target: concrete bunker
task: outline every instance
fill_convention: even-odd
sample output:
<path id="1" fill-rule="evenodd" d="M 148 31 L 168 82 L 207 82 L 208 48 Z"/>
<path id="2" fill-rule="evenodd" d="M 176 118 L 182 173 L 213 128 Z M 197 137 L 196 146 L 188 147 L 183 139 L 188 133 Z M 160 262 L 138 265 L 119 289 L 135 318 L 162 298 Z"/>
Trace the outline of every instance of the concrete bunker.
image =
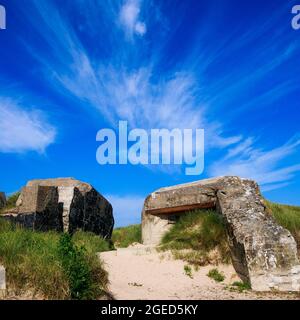
<path id="1" fill-rule="evenodd" d="M 142 240 L 145 245 L 159 245 L 160 242 L 163 236 L 179 218 L 182 215 L 189 211 L 200 209 L 216 208 L 216 204 L 217 200 L 215 192 L 211 187 L 205 187 L 205 183 L 203 180 L 200 184 L 204 187 L 200 193 L 199 190 L 199 182 L 192 183 L 163 188 L 156 191 L 146 198 L 142 214 Z"/>
<path id="2" fill-rule="evenodd" d="M 145 201 L 142 216 L 142 240 L 145 245 L 158 245 L 164 235 L 172 226 L 180 215 L 187 211 L 206 208 L 216 208 L 217 212 L 224 217 L 233 266 L 241 279 L 250 283 L 254 291 L 268 291 L 273 289 L 283 291 L 300 291 L 300 266 L 298 258 L 296 242 L 289 231 L 278 225 L 266 208 L 258 186 L 254 181 L 235 177 L 219 177 L 221 178 L 210 179 L 159 189 L 148 196 Z"/>
<path id="3" fill-rule="evenodd" d="M 40 231 L 54 230 L 60 232 L 68 232 L 72 234 L 78 230 L 92 232 L 106 239 L 110 239 L 111 237 L 114 224 L 113 211 L 111 204 L 95 189 L 90 184 L 71 178 L 57 178 L 55 179 L 33 180 L 29 181 L 25 187 L 23 187 L 15 208 L 7 210 L 1 216 L 2 218 L 21 225 L 27 228 Z"/>

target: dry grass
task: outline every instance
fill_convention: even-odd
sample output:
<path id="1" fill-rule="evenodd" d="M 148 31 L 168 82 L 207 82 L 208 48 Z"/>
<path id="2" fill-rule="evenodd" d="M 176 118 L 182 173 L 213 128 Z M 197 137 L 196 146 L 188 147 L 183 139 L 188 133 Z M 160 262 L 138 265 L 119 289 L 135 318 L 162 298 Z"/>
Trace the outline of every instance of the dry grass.
<path id="1" fill-rule="evenodd" d="M 273 203 L 266 201 L 266 203 L 267 207 L 271 210 L 272 214 L 277 222 L 284 227 L 289 230 L 295 239 L 297 243 L 298 249 L 298 254 L 300 251 L 300 207 L 294 206 L 285 205 Z"/>

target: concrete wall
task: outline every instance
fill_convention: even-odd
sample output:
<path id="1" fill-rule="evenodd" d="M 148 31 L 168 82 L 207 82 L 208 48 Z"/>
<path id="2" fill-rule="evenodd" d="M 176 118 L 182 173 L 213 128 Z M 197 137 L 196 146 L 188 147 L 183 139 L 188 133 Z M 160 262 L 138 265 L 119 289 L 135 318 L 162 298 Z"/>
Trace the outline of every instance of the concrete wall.
<path id="1" fill-rule="evenodd" d="M 5 269 L 4 267 L 0 265 L 0 298 L 1 298 L 5 297 L 6 291 L 6 274 Z"/>
<path id="2" fill-rule="evenodd" d="M 74 195 L 74 187 L 70 186 L 72 187 L 58 187 L 59 198 L 59 202 L 62 203 L 63 203 L 63 220 L 64 232 L 69 232 L 69 217 L 72 203 Z"/>
<path id="3" fill-rule="evenodd" d="M 47 228 L 72 233 L 79 230 L 92 232 L 110 240 L 114 224 L 113 211 L 111 204 L 98 192 L 89 184 L 80 181 L 72 178 L 59 178 L 57 179 L 33 180 L 28 182 L 22 191 L 15 208 L 8 211 L 3 217 L 10 221 L 15 222 L 35 230 L 43 230 Z M 52 191 L 55 191 L 55 198 Z"/>
<path id="4" fill-rule="evenodd" d="M 18 224 L 30 229 L 37 231 L 47 231 L 54 230 L 58 232 L 63 231 L 62 217 L 63 209 L 62 204 L 58 202 L 59 197 L 57 187 L 33 186 L 35 187 L 24 187 L 22 190 L 20 202 L 21 206 L 12 209 L 2 214 L 2 218 L 7 220 L 15 224 Z"/>
<path id="5" fill-rule="evenodd" d="M 162 188 L 151 194 L 146 198 L 142 214 L 142 240 L 145 245 L 157 245 L 160 243 L 163 236 L 172 226 L 169 221 L 169 215 L 176 214 L 182 214 L 182 213 L 190 210 L 194 210 L 198 208 L 215 208 L 217 199 L 215 190 L 209 185 L 216 182 L 213 178 L 208 180 L 204 180 L 201 185 L 201 192 L 199 192 L 199 182 L 195 183 L 191 183 L 170 187 Z"/>
<path id="6" fill-rule="evenodd" d="M 172 226 L 169 222 L 167 215 L 163 215 L 157 216 L 149 214 L 145 214 L 145 212 L 143 212 L 142 227 L 142 240 L 143 244 L 148 245 L 159 245 L 165 233 L 169 231 Z"/>

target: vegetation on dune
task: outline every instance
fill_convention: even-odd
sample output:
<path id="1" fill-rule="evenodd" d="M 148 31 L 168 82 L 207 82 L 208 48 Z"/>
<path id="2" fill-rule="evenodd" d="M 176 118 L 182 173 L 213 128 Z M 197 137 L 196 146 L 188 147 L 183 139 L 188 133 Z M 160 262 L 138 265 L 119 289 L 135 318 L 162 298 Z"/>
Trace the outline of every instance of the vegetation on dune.
<path id="1" fill-rule="evenodd" d="M 1 212 L 5 211 L 5 210 L 14 208 L 16 205 L 16 203 L 20 194 L 20 192 L 17 192 L 13 194 L 7 198 L 6 202 L 6 206 L 2 209 L 0 211 L 0 215 L 1 213 Z"/>
<path id="2" fill-rule="evenodd" d="M 227 243 L 227 239 L 225 227 L 222 217 L 213 210 L 199 210 L 182 215 L 179 220 L 163 238 L 161 242 L 160 250 L 171 250 L 173 254 L 174 258 L 183 260 L 193 265 L 200 266 L 215 263 L 230 263 L 230 252 Z M 300 207 L 284 205 L 266 202 L 267 206 L 277 222 L 291 232 L 295 239 L 298 245 L 298 249 L 300 249 Z"/>
<path id="3" fill-rule="evenodd" d="M 227 243 L 227 237 L 224 222 L 221 216 L 212 210 L 199 210 L 182 215 L 179 220 L 163 238 L 161 243 L 160 250 L 171 250 L 173 254 L 174 258 L 183 260 L 193 265 L 200 266 L 215 263 L 230 263 L 230 252 Z M 291 232 L 295 239 L 298 245 L 298 250 L 300 250 L 300 207 L 278 204 L 267 201 L 266 204 L 276 221 Z"/>
<path id="4" fill-rule="evenodd" d="M 96 254 L 98 252 L 108 251 L 114 249 L 113 243 L 116 247 L 123 248 L 127 247 L 134 243 L 141 243 L 141 225 L 133 225 L 123 228 L 118 228 L 113 231 L 112 242 L 108 242 L 93 234 L 79 231 L 72 236 L 50 232 L 42 233 L 26 230 L 21 227 L 12 225 L 0 218 L 0 263 L 6 267 L 8 287 L 17 294 L 28 290 L 41 295 L 47 299 L 95 299 L 102 296 L 106 291 L 106 287 L 108 280 L 107 274 Z M 192 277 L 191 264 L 196 268 L 204 265 L 230 262 L 230 254 L 224 222 L 222 217 L 213 210 L 200 210 L 183 214 L 179 220 L 162 239 L 159 250 L 164 251 L 171 250 L 175 258 L 183 260 L 188 263 L 184 268 L 186 275 Z M 277 222 L 289 230 L 295 238 L 300 249 L 300 207 L 284 205 L 266 202 L 267 206 Z M 14 207 L 19 194 L 15 194 L 8 198 L 6 209 Z M 247 290 L 250 285 L 237 282 L 230 288 L 241 291 Z M 222 275 L 216 269 L 210 271 L 208 275 L 217 281 L 222 281 Z"/>
<path id="5" fill-rule="evenodd" d="M 300 250 L 300 207 L 278 204 L 267 201 L 266 200 L 266 204 L 269 209 L 277 222 L 284 227 L 289 230 L 295 239 L 297 243 L 298 247 L 298 253 Z"/>
<path id="6" fill-rule="evenodd" d="M 207 276 L 217 282 L 223 282 L 225 279 L 225 277 L 223 273 L 218 271 L 218 269 L 214 268 L 215 269 L 211 269 L 208 273 Z"/>
<path id="7" fill-rule="evenodd" d="M 233 283 L 232 284 L 229 288 L 231 289 L 229 290 L 235 291 L 242 292 L 246 291 L 251 290 L 251 285 L 249 283 L 240 281 L 237 281 Z"/>
<path id="8" fill-rule="evenodd" d="M 26 230 L 18 226 L 14 226 L 7 222 L 0 219 L 0 263 L 6 267 L 8 288 L 17 294 L 28 290 L 47 299 L 95 299 L 103 295 L 106 289 L 107 279 L 107 275 L 96 255 L 96 252 L 108 250 L 109 246 L 106 241 L 97 236 L 81 232 L 77 234 L 72 238 L 67 235 L 63 235 L 53 232 L 40 233 Z"/>
<path id="9" fill-rule="evenodd" d="M 184 271 L 186 275 L 192 279 L 193 278 L 192 271 L 191 267 L 189 265 L 185 265 L 184 267 Z"/>
<path id="10" fill-rule="evenodd" d="M 61 263 L 62 269 L 68 280 L 69 294 L 70 298 L 81 300 L 94 299 L 101 295 L 107 282 L 107 274 L 101 267 L 96 256 L 96 252 L 92 252 L 92 255 L 88 253 L 84 246 L 79 246 L 72 241 L 72 237 L 68 234 L 61 234 L 58 245 L 58 253 Z"/>
<path id="11" fill-rule="evenodd" d="M 225 227 L 222 217 L 213 210 L 200 210 L 193 212 L 189 212 L 181 216 L 179 220 L 163 238 L 161 243 L 160 250 L 171 250 L 176 259 L 181 259 L 193 265 L 204 265 L 212 263 L 228 263 L 230 260 L 230 256 Z"/>
<path id="12" fill-rule="evenodd" d="M 94 233 L 90 232 L 77 231 L 73 236 L 72 239 L 77 245 L 82 246 L 86 249 L 88 253 L 91 254 L 99 252 L 110 251 L 114 249 L 114 248 L 111 242 L 106 240 L 101 239 L 100 237 L 95 235 Z"/>
<path id="13" fill-rule="evenodd" d="M 115 247 L 124 248 L 125 248 L 134 243 L 141 243 L 141 225 L 131 225 L 131 226 L 120 228 L 115 229 L 113 232 L 112 239 L 113 244 L 114 242 Z"/>

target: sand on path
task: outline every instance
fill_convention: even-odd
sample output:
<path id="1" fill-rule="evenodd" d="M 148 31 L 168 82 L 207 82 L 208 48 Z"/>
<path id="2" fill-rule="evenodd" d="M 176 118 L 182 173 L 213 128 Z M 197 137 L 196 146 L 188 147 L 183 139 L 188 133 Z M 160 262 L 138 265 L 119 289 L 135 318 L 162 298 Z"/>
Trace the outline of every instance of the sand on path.
<path id="1" fill-rule="evenodd" d="M 240 281 L 231 265 L 226 265 L 210 266 L 200 267 L 196 272 L 192 267 L 192 278 L 187 275 L 184 270 L 186 263 L 183 261 L 173 259 L 171 253 L 159 253 L 153 248 L 145 247 L 141 246 L 100 253 L 99 255 L 104 264 L 105 269 L 109 272 L 109 289 L 115 299 L 128 300 L 192 300 L 262 299 L 293 299 L 298 298 L 293 294 L 256 293 L 250 291 L 241 293 L 229 290 L 227 287 L 235 281 Z M 208 277 L 207 274 L 212 268 L 216 268 L 225 275 L 225 279 L 223 283 L 218 283 Z"/>

